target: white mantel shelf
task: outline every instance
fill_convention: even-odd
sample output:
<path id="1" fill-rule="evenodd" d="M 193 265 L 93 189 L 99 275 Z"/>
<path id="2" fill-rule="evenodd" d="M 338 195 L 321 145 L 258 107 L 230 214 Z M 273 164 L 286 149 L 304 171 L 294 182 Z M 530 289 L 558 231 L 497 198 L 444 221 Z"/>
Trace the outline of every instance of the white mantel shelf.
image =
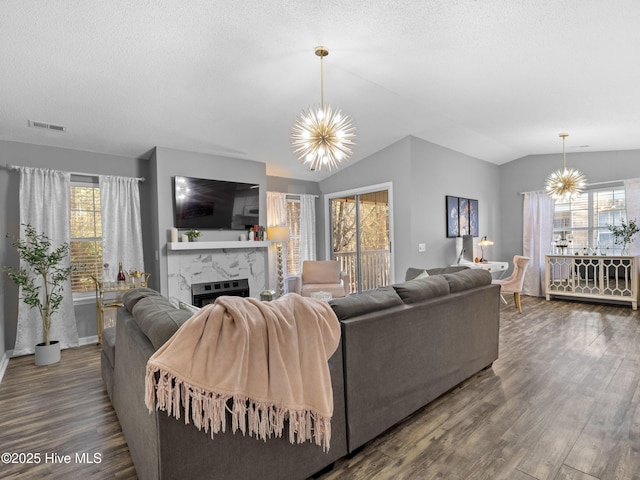
<path id="1" fill-rule="evenodd" d="M 167 242 L 167 249 L 170 251 L 201 250 L 211 250 L 234 249 L 245 249 L 266 248 L 271 245 L 271 241 L 197 241 L 195 242 Z"/>

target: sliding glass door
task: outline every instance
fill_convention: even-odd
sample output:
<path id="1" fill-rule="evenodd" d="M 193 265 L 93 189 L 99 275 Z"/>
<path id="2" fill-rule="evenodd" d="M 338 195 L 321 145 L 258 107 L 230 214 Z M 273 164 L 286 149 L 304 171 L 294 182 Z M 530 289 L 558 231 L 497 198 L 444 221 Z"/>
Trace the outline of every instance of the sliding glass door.
<path id="1" fill-rule="evenodd" d="M 329 197 L 331 255 L 333 259 L 339 260 L 343 270 L 349 273 L 352 292 L 361 292 L 389 285 L 392 273 L 390 213 L 390 187 L 368 191 L 349 192 Z"/>

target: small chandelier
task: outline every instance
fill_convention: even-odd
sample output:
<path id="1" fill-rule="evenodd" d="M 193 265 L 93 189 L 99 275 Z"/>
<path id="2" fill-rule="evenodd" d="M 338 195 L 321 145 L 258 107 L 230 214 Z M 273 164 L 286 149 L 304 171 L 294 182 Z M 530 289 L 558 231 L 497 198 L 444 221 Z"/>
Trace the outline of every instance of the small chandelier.
<path id="1" fill-rule="evenodd" d="M 586 178 L 583 173 L 576 169 L 567 169 L 566 162 L 565 140 L 569 133 L 560 133 L 559 135 L 563 140 L 563 170 L 557 170 L 550 174 L 545 183 L 546 191 L 547 195 L 557 201 L 566 201 L 575 199 L 582 193 L 586 184 Z"/>
<path id="2" fill-rule="evenodd" d="M 315 50 L 315 54 L 320 57 L 321 87 L 321 101 L 319 107 L 311 107 L 300 114 L 292 128 L 291 142 L 296 156 L 312 171 L 331 171 L 337 168 L 342 161 L 347 161 L 352 154 L 351 148 L 354 144 L 355 134 L 355 129 L 347 115 L 343 115 L 339 109 L 335 109 L 324 103 L 323 64 L 323 58 L 329 54 L 328 48 L 319 45 Z"/>

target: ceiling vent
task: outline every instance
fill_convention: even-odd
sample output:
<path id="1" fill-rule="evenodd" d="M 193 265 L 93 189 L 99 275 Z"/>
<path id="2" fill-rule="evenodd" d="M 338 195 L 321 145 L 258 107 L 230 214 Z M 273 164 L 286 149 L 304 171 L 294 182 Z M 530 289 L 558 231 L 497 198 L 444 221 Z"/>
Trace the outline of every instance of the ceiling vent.
<path id="1" fill-rule="evenodd" d="M 35 121 L 29 120 L 28 123 L 29 127 L 36 128 L 40 128 L 60 132 L 67 132 L 67 127 L 62 125 L 58 125 L 45 122 Z"/>

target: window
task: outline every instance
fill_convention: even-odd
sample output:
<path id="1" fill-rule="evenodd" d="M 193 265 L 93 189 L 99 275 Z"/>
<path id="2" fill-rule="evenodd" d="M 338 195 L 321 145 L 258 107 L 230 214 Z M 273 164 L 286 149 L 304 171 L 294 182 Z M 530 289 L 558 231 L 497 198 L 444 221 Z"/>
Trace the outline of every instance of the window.
<path id="1" fill-rule="evenodd" d="M 300 199 L 287 198 L 286 204 L 287 206 L 287 224 L 289 227 L 289 239 L 286 245 L 286 257 L 287 274 L 290 276 L 298 275 L 300 271 Z"/>
<path id="2" fill-rule="evenodd" d="M 612 235 L 607 225 L 620 225 L 621 221 L 626 219 L 625 190 L 623 186 L 605 188 L 604 189 L 588 190 L 575 200 L 563 202 L 556 201 L 555 206 L 553 226 L 553 240 L 556 247 L 561 249 L 563 253 L 598 254 L 619 254 L 620 246 L 614 244 Z"/>
<path id="3" fill-rule="evenodd" d="M 70 251 L 71 263 L 77 267 L 71 278 L 73 295 L 96 291 L 93 277 L 98 277 L 102 275 L 102 241 L 101 218 L 100 190 L 96 179 L 88 178 L 80 181 L 72 179 L 70 197 Z"/>

